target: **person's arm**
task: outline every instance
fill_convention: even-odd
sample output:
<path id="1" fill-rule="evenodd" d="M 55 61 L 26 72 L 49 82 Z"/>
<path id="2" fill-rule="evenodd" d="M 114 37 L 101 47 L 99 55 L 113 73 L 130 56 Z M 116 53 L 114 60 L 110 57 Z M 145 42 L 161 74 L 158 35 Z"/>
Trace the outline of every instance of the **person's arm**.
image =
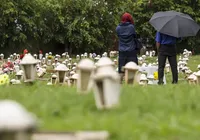
<path id="1" fill-rule="evenodd" d="M 137 38 L 137 33 L 136 33 L 134 25 L 133 25 L 129 27 L 129 31 L 131 35 L 132 34 L 134 38 Z"/>
<path id="2" fill-rule="evenodd" d="M 159 49 L 160 45 L 159 41 L 158 43 L 157 41 L 156 44 L 157 49 Z"/>
<path id="3" fill-rule="evenodd" d="M 157 32 L 156 35 L 156 45 L 157 49 L 159 49 L 161 42 L 161 36 L 159 32 Z"/>
<path id="4" fill-rule="evenodd" d="M 119 29 L 120 31 L 120 26 L 117 26 L 116 29 L 117 36 L 119 36 L 119 31 L 120 33 Z"/>

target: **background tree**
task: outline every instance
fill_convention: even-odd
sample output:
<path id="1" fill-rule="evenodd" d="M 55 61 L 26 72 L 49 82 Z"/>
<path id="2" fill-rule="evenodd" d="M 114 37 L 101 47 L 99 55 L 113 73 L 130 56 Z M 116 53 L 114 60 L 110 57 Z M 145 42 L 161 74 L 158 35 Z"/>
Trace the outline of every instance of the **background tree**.
<path id="1" fill-rule="evenodd" d="M 198 0 L 156 0 L 126 0 L 128 1 L 114 0 L 58 0 L 2 0 L 0 4 L 0 51 L 12 53 L 14 51 L 20 51 L 25 48 L 27 48 L 36 53 L 39 49 L 43 49 L 46 51 L 59 50 L 60 46 L 62 51 L 67 51 L 72 53 L 95 52 L 101 52 L 111 50 L 117 47 L 117 39 L 115 30 L 120 21 L 120 17 L 124 12 L 128 12 L 132 14 L 134 18 L 137 33 L 143 38 L 149 38 L 148 44 L 155 47 L 155 30 L 148 22 L 154 13 L 159 11 L 174 10 L 189 14 L 194 20 L 200 23 L 200 1 Z M 199 52 L 198 46 L 200 45 L 200 34 L 199 36 L 186 38 L 179 45 L 179 51 L 185 48 Z"/>

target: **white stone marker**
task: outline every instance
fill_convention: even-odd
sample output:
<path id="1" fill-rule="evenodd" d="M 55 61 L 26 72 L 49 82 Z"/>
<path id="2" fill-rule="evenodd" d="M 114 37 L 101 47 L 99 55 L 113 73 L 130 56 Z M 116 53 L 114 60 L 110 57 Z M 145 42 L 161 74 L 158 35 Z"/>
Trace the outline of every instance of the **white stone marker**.
<path id="1" fill-rule="evenodd" d="M 73 64 L 69 63 L 67 65 L 69 70 L 70 68 L 71 70 L 72 65 Z"/>
<path id="2" fill-rule="evenodd" d="M 37 59 L 37 54 L 34 54 L 34 58 Z"/>
<path id="3" fill-rule="evenodd" d="M 71 86 L 70 79 L 69 77 L 65 77 L 65 85 L 70 86 Z"/>
<path id="4" fill-rule="evenodd" d="M 1 54 L 0 57 L 1 60 L 5 59 L 4 58 L 4 54 Z"/>
<path id="5" fill-rule="evenodd" d="M 186 79 L 188 79 L 188 83 L 191 85 L 192 85 L 196 84 L 197 78 L 194 74 L 192 74 Z"/>
<path id="6" fill-rule="evenodd" d="M 16 56 L 17 59 L 20 59 L 20 55 L 18 53 Z"/>
<path id="7" fill-rule="evenodd" d="M 75 75 L 74 73 L 70 79 L 71 87 L 73 85 L 77 85 L 77 81 L 79 77 L 77 73 L 75 73 Z"/>
<path id="8" fill-rule="evenodd" d="M 77 91 L 80 93 L 85 93 L 89 92 L 90 89 L 92 84 L 92 80 L 91 78 L 93 74 L 95 68 L 94 63 L 92 60 L 85 58 L 87 59 L 83 59 L 78 63 L 77 67 L 77 71 L 79 78 L 78 76 L 77 87 Z"/>
<path id="9" fill-rule="evenodd" d="M 84 54 L 84 58 L 87 58 L 88 57 L 88 53 L 86 51 Z"/>
<path id="10" fill-rule="evenodd" d="M 36 128 L 36 117 L 26 111 L 21 105 L 14 101 L 8 100 L 4 100 L 0 101 L 0 136 L 1 140 L 30 140 L 32 134 Z"/>
<path id="11" fill-rule="evenodd" d="M 46 64 L 46 58 L 44 56 L 42 59 L 42 64 Z"/>
<path id="12" fill-rule="evenodd" d="M 57 82 L 57 75 L 53 74 L 51 77 L 51 82 L 54 86 Z"/>
<path id="13" fill-rule="evenodd" d="M 199 71 L 196 73 L 195 74 L 197 78 L 197 84 L 200 85 L 200 71 Z"/>
<path id="14" fill-rule="evenodd" d="M 152 51 L 150 51 L 149 56 L 150 57 L 154 56 L 151 54 L 153 54 Z"/>
<path id="15" fill-rule="evenodd" d="M 72 63 L 72 58 L 67 59 L 69 60 L 69 63 Z"/>
<path id="16" fill-rule="evenodd" d="M 22 66 L 23 74 L 24 82 L 33 82 L 35 80 L 36 72 L 36 65 L 38 61 L 30 54 L 26 54 L 23 58 L 21 62 L 20 61 L 21 68 Z"/>
<path id="17" fill-rule="evenodd" d="M 43 56 L 43 54 L 39 54 L 39 59 L 42 60 Z"/>
<path id="18" fill-rule="evenodd" d="M 81 60 L 80 59 L 80 55 L 77 55 L 76 58 L 77 61 Z"/>
<path id="19" fill-rule="evenodd" d="M 20 69 L 19 65 L 14 65 L 15 72 L 17 73 Z"/>
<path id="20" fill-rule="evenodd" d="M 125 84 L 136 84 L 137 74 L 139 68 L 137 64 L 133 62 L 130 62 L 126 64 L 123 68 L 125 72 Z"/>
<path id="21" fill-rule="evenodd" d="M 46 68 L 42 68 L 40 67 L 37 71 L 37 75 L 40 79 L 41 78 L 46 74 Z"/>
<path id="22" fill-rule="evenodd" d="M 47 60 L 47 64 L 49 67 L 52 63 L 52 60 L 48 59 L 50 60 Z"/>
<path id="23" fill-rule="evenodd" d="M 140 79 L 140 80 L 139 84 L 142 85 L 146 86 L 148 84 L 148 80 L 145 74 L 141 74 Z"/>
<path id="24" fill-rule="evenodd" d="M 166 72 L 169 73 L 170 71 L 170 64 L 166 64 L 165 69 L 166 67 Z"/>
<path id="25" fill-rule="evenodd" d="M 15 76 L 17 80 L 22 80 L 23 78 L 23 73 L 25 73 L 21 70 L 17 72 Z"/>
<path id="26" fill-rule="evenodd" d="M 115 71 L 114 64 L 111 59 L 110 59 L 107 57 L 103 57 L 97 62 L 96 67 L 97 65 L 96 73 L 94 76 L 94 94 L 97 108 L 100 109 L 109 109 L 115 107 L 119 104 L 120 90 L 120 78 L 119 74 Z"/>
<path id="27" fill-rule="evenodd" d="M 148 76 L 147 75 L 148 81 L 148 85 L 154 85 L 155 84 L 154 81 L 154 75 L 152 74 Z"/>
<path id="28" fill-rule="evenodd" d="M 62 84 L 66 83 L 65 82 L 65 77 L 67 76 L 67 72 L 70 70 L 66 67 L 67 66 L 63 64 L 59 64 L 55 69 L 56 73 L 57 71 L 58 78 L 58 82 Z"/>
<path id="29" fill-rule="evenodd" d="M 66 53 L 63 53 L 62 56 L 63 59 L 66 58 Z"/>
<path id="30" fill-rule="evenodd" d="M 16 55 L 18 54 L 14 53 L 13 54 L 14 59 L 16 59 Z"/>
<path id="31" fill-rule="evenodd" d="M 92 59 L 93 58 L 93 54 L 91 53 L 89 53 L 89 58 Z"/>

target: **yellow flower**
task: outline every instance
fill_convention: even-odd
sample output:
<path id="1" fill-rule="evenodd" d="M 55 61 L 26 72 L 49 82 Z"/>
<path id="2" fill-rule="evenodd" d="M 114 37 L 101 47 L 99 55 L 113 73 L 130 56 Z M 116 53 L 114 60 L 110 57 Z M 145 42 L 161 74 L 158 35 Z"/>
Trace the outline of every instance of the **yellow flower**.
<path id="1" fill-rule="evenodd" d="M 4 81 L 2 80 L 0 80 L 0 85 L 3 85 L 4 83 Z"/>
<path id="2" fill-rule="evenodd" d="M 158 71 L 154 72 L 154 79 L 157 80 L 158 80 L 158 72 L 156 72 Z"/>
<path id="3" fill-rule="evenodd" d="M 48 59 L 52 59 L 54 57 L 52 55 L 48 55 Z"/>
<path id="4" fill-rule="evenodd" d="M 4 79 L 0 78 L 0 85 L 4 85 L 5 83 Z"/>
<path id="5" fill-rule="evenodd" d="M 9 79 L 9 76 L 6 74 L 4 74 L 3 77 L 5 79 Z"/>
<path id="6" fill-rule="evenodd" d="M 4 75 L 0 75 L 0 85 L 10 84 L 8 83 L 10 83 L 9 76 L 6 74 L 2 74 Z"/>

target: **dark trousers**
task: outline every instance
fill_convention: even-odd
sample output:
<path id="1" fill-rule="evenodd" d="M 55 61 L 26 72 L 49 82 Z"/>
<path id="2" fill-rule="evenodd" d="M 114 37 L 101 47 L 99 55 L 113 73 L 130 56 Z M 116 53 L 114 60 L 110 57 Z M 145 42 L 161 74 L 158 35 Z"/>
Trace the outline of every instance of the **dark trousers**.
<path id="1" fill-rule="evenodd" d="M 136 63 L 137 65 L 138 63 L 137 52 L 135 51 L 123 51 L 125 52 L 119 51 L 118 66 L 118 71 L 119 73 L 123 73 L 122 70 L 123 65 L 124 67 L 128 62 L 132 62 L 131 61 Z"/>
<path id="2" fill-rule="evenodd" d="M 163 84 L 164 70 L 166 62 L 167 57 L 169 62 L 169 63 L 171 67 L 172 72 L 172 76 L 173 80 L 172 83 L 177 83 L 178 81 L 178 74 L 177 65 L 176 50 L 175 45 L 161 45 L 159 49 L 158 60 L 158 74 L 159 84 Z"/>

